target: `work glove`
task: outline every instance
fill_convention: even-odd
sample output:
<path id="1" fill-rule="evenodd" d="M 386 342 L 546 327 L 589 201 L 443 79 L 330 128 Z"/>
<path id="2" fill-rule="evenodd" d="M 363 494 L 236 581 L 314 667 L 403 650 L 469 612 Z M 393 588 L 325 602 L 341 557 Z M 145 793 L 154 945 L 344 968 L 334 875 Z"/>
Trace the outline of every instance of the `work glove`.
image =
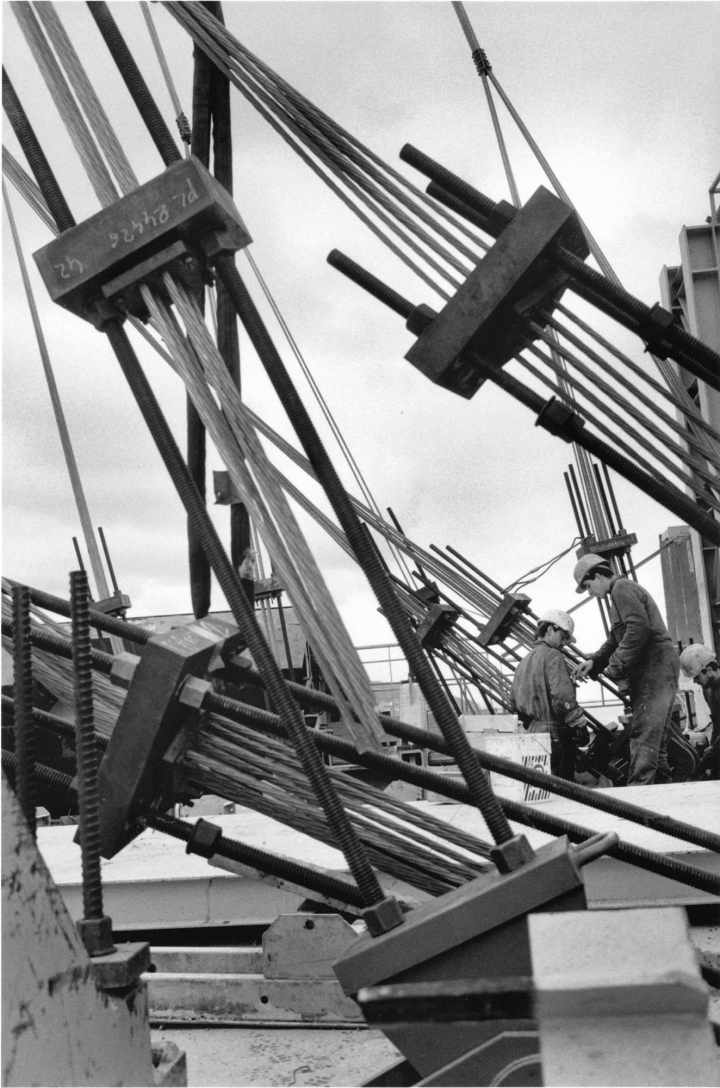
<path id="1" fill-rule="evenodd" d="M 590 742 L 591 738 L 587 725 L 584 724 L 577 727 L 574 732 L 574 739 L 576 747 L 583 748 L 587 746 Z"/>

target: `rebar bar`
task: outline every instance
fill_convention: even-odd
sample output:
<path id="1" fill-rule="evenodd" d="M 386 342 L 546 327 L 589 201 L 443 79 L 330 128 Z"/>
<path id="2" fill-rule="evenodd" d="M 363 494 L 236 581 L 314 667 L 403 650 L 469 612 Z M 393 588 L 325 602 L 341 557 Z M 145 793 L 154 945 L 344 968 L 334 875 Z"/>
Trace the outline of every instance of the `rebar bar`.
<path id="1" fill-rule="evenodd" d="M 97 779 L 98 765 L 94 731 L 92 668 L 88 606 L 89 593 L 87 575 L 84 571 L 72 571 L 71 576 L 72 643 L 74 676 L 77 774 L 80 815 L 80 842 L 82 855 L 83 907 L 85 920 L 102 919 L 104 914 L 100 859 L 100 809 Z"/>
<path id="2" fill-rule="evenodd" d="M 12 606 L 15 634 L 13 650 L 15 708 L 15 747 L 17 758 L 17 791 L 19 802 L 32 836 L 36 838 L 36 818 L 37 790 L 35 772 L 36 753 L 35 748 L 35 726 L 33 714 L 33 686 L 30 608 L 30 598 L 27 586 L 12 586 Z"/>

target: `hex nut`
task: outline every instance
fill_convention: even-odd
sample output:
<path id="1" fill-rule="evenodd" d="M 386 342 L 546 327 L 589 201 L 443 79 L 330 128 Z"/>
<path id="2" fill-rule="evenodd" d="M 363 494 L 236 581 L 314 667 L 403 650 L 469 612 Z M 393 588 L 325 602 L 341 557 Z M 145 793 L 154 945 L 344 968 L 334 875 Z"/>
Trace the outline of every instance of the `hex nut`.
<path id="1" fill-rule="evenodd" d="M 491 851 L 491 858 L 500 873 L 505 874 L 512 872 L 533 859 L 535 854 L 527 839 L 524 835 L 517 835 L 505 842 L 494 847 Z"/>
<path id="2" fill-rule="evenodd" d="M 116 656 L 113 662 L 110 674 L 111 683 L 124 689 L 128 690 L 132 682 L 136 668 L 140 660 L 140 656 L 127 652 L 123 652 Z"/>
<path id="3" fill-rule="evenodd" d="M 395 928 L 404 922 L 404 917 L 399 904 L 394 896 L 389 896 L 384 899 L 363 910 L 361 916 L 365 922 L 372 937 L 379 936 Z"/>
<path id="4" fill-rule="evenodd" d="M 76 922 L 76 928 L 82 940 L 86 950 L 90 956 L 104 956 L 116 951 L 113 939 L 112 919 L 106 915 L 99 918 L 87 919 L 81 919 Z"/>
<path id="5" fill-rule="evenodd" d="M 206 696 L 212 689 L 212 684 L 208 681 L 199 678 L 194 676 L 187 676 L 183 683 L 178 696 L 178 700 L 181 704 L 198 710 L 201 708 Z"/>

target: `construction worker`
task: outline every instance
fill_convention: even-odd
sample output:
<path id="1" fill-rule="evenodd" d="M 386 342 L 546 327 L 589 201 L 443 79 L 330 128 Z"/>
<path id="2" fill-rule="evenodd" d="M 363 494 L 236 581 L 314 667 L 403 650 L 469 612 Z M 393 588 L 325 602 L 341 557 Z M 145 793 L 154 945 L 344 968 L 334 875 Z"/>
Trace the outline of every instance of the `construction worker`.
<path id="1" fill-rule="evenodd" d="M 710 772 L 710 777 L 716 779 L 720 778 L 720 669 L 715 652 L 702 644 L 692 644 L 685 649 L 680 656 L 680 663 L 683 674 L 702 687 L 704 697 L 710 711 L 712 726 L 710 745 L 701 760 L 701 768 L 705 773 Z"/>
<path id="2" fill-rule="evenodd" d="M 587 743 L 588 735 L 586 718 L 578 703 L 568 664 L 560 649 L 563 644 L 574 642 L 574 621 L 565 611 L 551 610 L 540 617 L 535 642 L 529 654 L 520 662 L 513 679 L 511 698 L 511 710 L 517 714 L 524 728 L 532 732 L 549 732 L 551 739 L 551 772 L 565 779 L 574 780 L 575 761 L 578 742 Z"/>
<path id="3" fill-rule="evenodd" d="M 589 553 L 580 559 L 573 570 L 578 593 L 587 592 L 595 598 L 608 600 L 611 624 L 609 637 L 599 650 L 587 657 L 573 672 L 574 679 L 597 678 L 602 671 L 611 680 L 627 685 L 632 707 L 628 785 L 650 784 L 659 779 L 669 781 L 672 775 L 667 760 L 668 730 L 678 684 L 679 658 L 656 603 L 645 589 L 637 583 L 616 575 L 603 557 Z"/>

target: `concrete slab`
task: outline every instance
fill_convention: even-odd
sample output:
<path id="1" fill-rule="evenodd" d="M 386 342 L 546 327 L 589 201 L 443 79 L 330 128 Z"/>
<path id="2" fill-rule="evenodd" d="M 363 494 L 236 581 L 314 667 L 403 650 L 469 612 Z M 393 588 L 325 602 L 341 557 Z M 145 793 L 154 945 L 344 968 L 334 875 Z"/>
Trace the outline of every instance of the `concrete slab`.
<path id="1" fill-rule="evenodd" d="M 214 924 L 265 924 L 282 913 L 294 913 L 304 897 L 209 866 L 206 860 L 194 854 L 187 855 L 184 843 L 149 828 L 112 859 L 101 861 L 106 913 L 112 917 L 115 927 L 149 929 L 177 926 L 193 927 Z M 344 869 L 344 859 L 341 852 L 248 809 L 242 809 L 234 814 L 214 817 L 213 821 L 222 827 L 225 835 L 290 858 L 301 858 L 327 869 Z M 76 919 L 82 916 L 81 867 L 80 847 L 73 842 L 76 827 L 41 828 L 38 845 L 62 893 L 71 916 Z"/>
<path id="2" fill-rule="evenodd" d="M 701 978 L 684 911 L 656 908 L 645 910 L 535 914 L 529 918 L 533 978 L 536 989 L 535 1007 L 539 1023 L 544 1082 L 553 1085 L 717 1085 L 717 1050 L 708 1018 L 708 991 Z"/>
<path id="3" fill-rule="evenodd" d="M 596 794 L 616 796 L 625 801 L 654 811 L 673 816 L 695 826 L 717 832 L 720 821 L 720 782 L 705 781 L 593 790 Z M 702 848 L 571 800 L 558 797 L 552 797 L 546 801 L 538 802 L 536 806 L 539 812 L 563 818 L 601 832 L 616 831 L 623 840 L 662 853 L 679 852 L 700 852 Z M 489 834 L 485 824 L 477 810 L 458 804 L 434 804 L 430 802 L 415 802 L 413 807 L 426 811 L 472 834 L 488 840 Z M 534 829 L 513 825 L 526 835 L 533 846 L 537 847 L 549 841 L 553 837 Z"/>
<path id="4" fill-rule="evenodd" d="M 112 859 L 101 862 L 107 910 L 117 927 L 150 929 L 173 925 L 202 926 L 213 924 L 265 924 L 283 913 L 293 913 L 302 901 L 299 895 L 216 869 L 197 855 L 186 855 L 184 843 L 149 829 Z M 213 818 L 226 835 L 303 863 L 309 863 L 346 876 L 347 869 L 341 852 L 249 809 L 239 809 L 234 813 Z M 589 896 L 600 905 L 651 905 L 657 900 L 692 902 L 709 900 L 705 893 L 685 892 L 682 885 L 609 859 L 601 859 L 585 869 Z M 601 831 L 617 831 L 623 840 L 663 853 L 672 852 L 699 866 L 720 865 L 720 857 L 655 831 L 561 797 L 537 803 L 537 809 Z M 676 815 L 700 827 L 717 830 L 720 807 L 720 782 L 700 782 L 628 788 L 611 791 L 628 800 L 660 812 Z M 39 828 L 38 843 L 56 883 L 60 886 L 72 917 L 81 917 L 81 864 L 79 847 L 73 842 L 75 827 Z M 411 806 L 489 842 L 490 835 L 478 811 L 465 805 L 415 801 Z M 553 837 L 535 829 L 512 825 L 537 848 Z M 395 882 L 399 894 L 423 895 Z"/>
<path id="5" fill-rule="evenodd" d="M 148 828 L 112 859 L 101 860 L 105 912 L 112 917 L 115 928 L 152 930 L 172 926 L 243 925 L 268 924 L 281 914 L 293 914 L 306 896 L 220 869 L 196 854 L 186 854 L 184 842 Z M 212 821 L 221 827 L 225 835 L 261 849 L 347 877 L 348 872 L 342 852 L 252 810 L 239 808 L 234 814 L 215 816 Z M 38 845 L 74 919 L 82 917 L 81 853 L 74 840 L 76 826 L 39 828 Z M 388 892 L 415 903 L 427 895 L 392 877 L 383 878 L 383 885 Z"/>
<path id="6" fill-rule="evenodd" d="M 278 1086 L 326 1086 L 330 1088 L 361 1084 L 403 1057 L 398 1050 L 378 1031 L 361 1028 L 344 1030 L 316 1029 L 198 1028 L 187 1029 L 165 1029 L 153 1031 L 153 1041 L 173 1041 L 187 1053 L 188 1085 L 195 1088 L 274 1088 Z"/>

